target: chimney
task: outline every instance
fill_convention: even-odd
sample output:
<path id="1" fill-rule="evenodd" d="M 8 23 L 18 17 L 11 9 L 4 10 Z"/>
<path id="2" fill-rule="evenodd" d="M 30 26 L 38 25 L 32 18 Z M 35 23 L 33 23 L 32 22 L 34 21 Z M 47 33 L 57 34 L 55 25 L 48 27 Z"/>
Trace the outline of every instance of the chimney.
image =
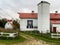
<path id="1" fill-rule="evenodd" d="M 58 11 L 55 11 L 56 16 L 58 13 Z"/>
<path id="2" fill-rule="evenodd" d="M 34 11 L 32 11 L 32 16 L 34 13 Z"/>
<path id="3" fill-rule="evenodd" d="M 31 12 L 34 13 L 34 11 Z"/>

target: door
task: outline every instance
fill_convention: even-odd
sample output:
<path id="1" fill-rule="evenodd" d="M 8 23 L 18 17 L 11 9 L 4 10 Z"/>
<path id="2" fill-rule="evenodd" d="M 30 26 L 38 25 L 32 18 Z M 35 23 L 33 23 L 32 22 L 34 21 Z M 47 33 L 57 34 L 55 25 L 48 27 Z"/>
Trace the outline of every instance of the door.
<path id="1" fill-rule="evenodd" d="M 53 27 L 53 32 L 56 33 L 56 27 Z"/>

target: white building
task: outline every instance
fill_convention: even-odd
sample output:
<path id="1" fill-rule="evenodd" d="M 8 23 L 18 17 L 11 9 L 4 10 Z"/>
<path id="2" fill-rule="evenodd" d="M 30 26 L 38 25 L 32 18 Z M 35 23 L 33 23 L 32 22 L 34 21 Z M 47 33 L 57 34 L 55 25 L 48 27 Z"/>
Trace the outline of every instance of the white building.
<path id="1" fill-rule="evenodd" d="M 13 29 L 13 27 L 12 20 L 8 20 L 8 21 L 5 25 L 5 29 Z"/>
<path id="2" fill-rule="evenodd" d="M 57 11 L 54 13 L 49 14 L 52 16 L 50 16 L 50 20 L 52 27 L 52 32 L 60 32 L 60 13 L 57 13 Z"/>
<path id="3" fill-rule="evenodd" d="M 40 32 L 47 33 L 45 32 L 50 31 L 50 3 L 49 3 L 45 1 L 41 1 L 38 5 L 38 29 Z"/>
<path id="4" fill-rule="evenodd" d="M 20 13 L 20 30 L 23 31 L 30 31 L 37 30 L 37 25 L 38 27 L 37 23 L 38 25 L 37 20 L 38 22 L 37 17 L 37 13 L 33 13 L 33 10 L 32 13 Z"/>
<path id="5" fill-rule="evenodd" d="M 36 30 L 40 31 L 41 34 L 41 32 L 46 33 L 47 31 L 50 32 L 58 32 L 56 31 L 60 32 L 60 13 L 57 13 L 57 11 L 54 13 L 50 13 L 50 3 L 49 3 L 45 1 L 41 1 L 38 5 L 38 13 L 34 13 L 34 11 L 31 12 L 33 13 L 19 13 L 20 23 L 20 30 L 23 31 L 31 31 Z"/>

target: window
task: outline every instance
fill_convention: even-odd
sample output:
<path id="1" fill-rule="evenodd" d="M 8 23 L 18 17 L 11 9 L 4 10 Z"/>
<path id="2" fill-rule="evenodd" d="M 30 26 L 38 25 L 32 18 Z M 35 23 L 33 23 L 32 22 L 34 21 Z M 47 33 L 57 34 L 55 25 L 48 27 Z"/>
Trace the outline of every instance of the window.
<path id="1" fill-rule="evenodd" d="M 27 20 L 27 28 L 33 28 L 33 20 Z"/>
<path id="2" fill-rule="evenodd" d="M 33 26 L 33 28 L 39 28 L 37 26 Z"/>

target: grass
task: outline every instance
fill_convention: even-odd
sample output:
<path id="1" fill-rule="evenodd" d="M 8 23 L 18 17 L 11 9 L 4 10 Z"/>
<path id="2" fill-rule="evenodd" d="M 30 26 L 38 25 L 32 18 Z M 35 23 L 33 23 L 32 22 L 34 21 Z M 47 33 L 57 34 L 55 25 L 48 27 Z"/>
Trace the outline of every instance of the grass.
<path id="1" fill-rule="evenodd" d="M 0 38 L 0 43 L 5 44 L 10 44 L 17 43 L 24 42 L 26 39 L 20 36 L 21 37 L 11 38 L 6 39 L 8 38 Z"/>
<path id="2" fill-rule="evenodd" d="M 4 44 L 8 44 L 17 43 L 24 42 L 26 39 L 19 35 L 18 37 L 14 38 L 8 38 L 8 39 L 5 37 L 0 37 L 0 43 Z M 10 33 L 19 32 L 19 30 L 7 30 L 3 28 L 0 28 L 0 32 L 6 32 Z"/>
<path id="3" fill-rule="evenodd" d="M 0 32 L 5 32 L 12 33 L 19 32 L 19 29 L 15 29 L 17 30 L 13 29 L 9 30 L 11 29 L 5 29 L 0 27 Z"/>
<path id="4" fill-rule="evenodd" d="M 50 34 L 48 33 L 49 34 L 44 34 L 40 33 L 37 31 L 30 31 L 32 32 L 28 31 L 22 32 L 20 30 L 19 35 L 20 33 L 20 32 L 28 35 L 32 36 L 37 39 L 46 41 L 46 42 L 59 44 L 60 45 L 60 39 L 52 39 Z M 26 39 L 20 36 L 14 39 L 10 38 L 9 39 L 3 38 L 1 39 L 0 37 L 0 43 L 9 44 L 15 43 L 19 43 L 25 41 Z M 0 28 L 0 32 L 18 32 L 18 30 L 6 30 L 2 28 Z"/>
<path id="5" fill-rule="evenodd" d="M 51 43 L 57 43 L 55 44 L 60 45 L 60 39 L 55 39 L 50 37 L 52 36 L 48 33 L 46 34 L 42 34 L 37 31 L 34 31 L 30 32 L 22 32 L 28 35 L 32 36 L 37 39 L 45 41 Z"/>

